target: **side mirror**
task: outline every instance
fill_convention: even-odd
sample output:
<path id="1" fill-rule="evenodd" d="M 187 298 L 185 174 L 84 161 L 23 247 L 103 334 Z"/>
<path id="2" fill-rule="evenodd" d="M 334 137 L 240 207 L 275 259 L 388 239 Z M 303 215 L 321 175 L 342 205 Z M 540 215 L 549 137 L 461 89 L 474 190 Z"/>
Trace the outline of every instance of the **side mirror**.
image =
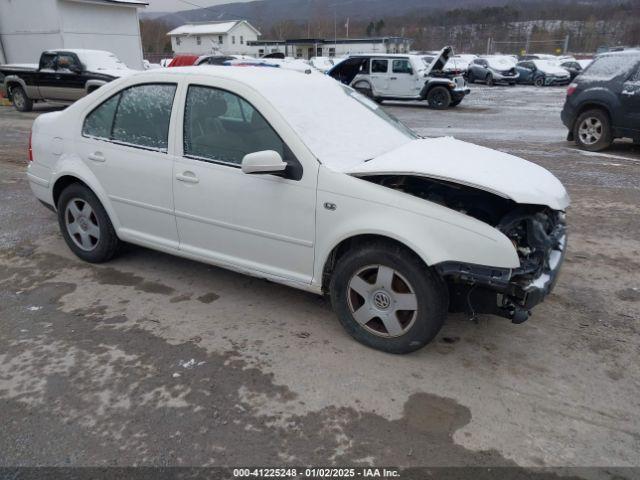
<path id="1" fill-rule="evenodd" d="M 71 64 L 68 68 L 72 73 L 78 74 L 82 73 L 82 68 L 79 66 L 75 64 Z"/>
<path id="2" fill-rule="evenodd" d="M 271 150 L 266 150 L 248 154 L 243 158 L 241 166 L 242 171 L 246 174 L 280 174 L 284 172 L 287 167 L 287 163 L 285 163 L 278 152 Z"/>

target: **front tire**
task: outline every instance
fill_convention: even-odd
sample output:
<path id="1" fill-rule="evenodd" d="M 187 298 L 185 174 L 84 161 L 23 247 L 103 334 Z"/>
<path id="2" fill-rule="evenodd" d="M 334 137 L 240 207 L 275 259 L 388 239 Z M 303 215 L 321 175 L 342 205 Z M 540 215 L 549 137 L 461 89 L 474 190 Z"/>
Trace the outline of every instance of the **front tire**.
<path id="1" fill-rule="evenodd" d="M 380 242 L 347 253 L 340 260 L 333 273 L 330 285 L 332 305 L 343 327 L 357 341 L 372 348 L 395 354 L 406 354 L 424 347 L 436 336 L 446 319 L 448 296 L 445 284 L 437 274 L 425 266 L 417 256 L 397 245 Z"/>
<path id="2" fill-rule="evenodd" d="M 495 84 L 494 78 L 492 74 L 490 72 L 485 78 L 485 82 L 487 86 L 493 87 Z"/>
<path id="3" fill-rule="evenodd" d="M 538 77 L 534 80 L 534 86 L 538 87 L 542 87 L 545 85 L 545 81 L 544 77 L 540 77 L 542 76 Z"/>
<path id="4" fill-rule="evenodd" d="M 121 244 L 106 211 L 97 197 L 90 189 L 83 185 L 76 183 L 66 188 L 60 195 L 57 206 L 59 226 L 65 241 L 74 254 L 84 261 L 91 263 L 103 263 L 112 259 L 117 253 Z"/>
<path id="5" fill-rule="evenodd" d="M 436 86 L 429 91 L 426 98 L 430 107 L 434 109 L 442 110 L 446 109 L 450 106 L 451 102 L 451 95 L 448 89 L 442 86 Z"/>
<path id="6" fill-rule="evenodd" d="M 577 145 L 582 149 L 589 151 L 600 151 L 609 147 L 613 141 L 609 117 L 606 113 L 598 109 L 594 109 L 584 112 L 579 116 L 574 125 L 573 136 Z"/>
<path id="7" fill-rule="evenodd" d="M 28 112 L 32 111 L 33 107 L 33 101 L 29 98 L 24 90 L 21 86 L 16 86 L 11 89 L 11 95 L 13 104 L 16 109 L 21 112 Z"/>

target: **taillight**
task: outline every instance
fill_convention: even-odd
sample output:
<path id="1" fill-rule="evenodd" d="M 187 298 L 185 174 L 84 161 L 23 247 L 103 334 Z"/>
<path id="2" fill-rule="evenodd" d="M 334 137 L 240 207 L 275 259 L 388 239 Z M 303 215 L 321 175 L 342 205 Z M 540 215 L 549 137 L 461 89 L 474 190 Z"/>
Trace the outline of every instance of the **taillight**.
<path id="1" fill-rule="evenodd" d="M 33 162 L 34 158 L 33 157 L 32 138 L 32 132 L 30 132 L 29 139 L 28 154 L 28 158 L 29 162 Z"/>
<path id="2" fill-rule="evenodd" d="M 568 86 L 567 91 L 567 96 L 571 96 L 576 90 L 578 86 L 577 83 L 572 83 Z"/>

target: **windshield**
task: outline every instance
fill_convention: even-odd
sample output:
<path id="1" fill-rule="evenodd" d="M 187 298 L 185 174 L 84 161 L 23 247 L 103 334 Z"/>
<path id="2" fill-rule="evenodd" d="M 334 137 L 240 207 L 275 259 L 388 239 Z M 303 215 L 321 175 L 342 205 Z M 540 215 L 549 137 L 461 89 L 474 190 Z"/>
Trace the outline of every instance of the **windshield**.
<path id="1" fill-rule="evenodd" d="M 384 111 L 379 105 L 339 82 L 329 76 L 317 74 L 306 75 L 281 69 L 274 69 L 266 74 L 258 76 L 249 69 L 239 69 L 232 75 L 246 77 L 247 82 L 270 102 L 318 160 L 332 169 L 342 171 L 393 150 L 419 137 L 399 121 Z"/>
<path id="2" fill-rule="evenodd" d="M 86 51 L 82 52 L 78 51 L 77 54 L 81 61 L 85 66 L 88 71 L 115 70 L 124 70 L 128 67 L 112 53 L 104 51 Z"/>

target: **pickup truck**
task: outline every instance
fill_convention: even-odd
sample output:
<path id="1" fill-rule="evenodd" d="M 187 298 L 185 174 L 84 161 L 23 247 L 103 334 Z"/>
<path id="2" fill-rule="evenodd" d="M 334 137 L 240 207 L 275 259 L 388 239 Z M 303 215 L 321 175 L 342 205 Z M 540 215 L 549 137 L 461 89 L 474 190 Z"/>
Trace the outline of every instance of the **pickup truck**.
<path id="1" fill-rule="evenodd" d="M 23 112 L 31 111 L 35 102 L 48 101 L 53 101 L 57 103 L 71 103 L 79 99 L 115 79 L 134 73 L 112 53 L 104 51 L 92 50 L 66 50 L 43 51 L 38 65 L 16 64 L 12 65 L 0 65 L 0 78 L 4 75 L 4 85 L 8 95 L 17 110 Z"/>
<path id="2" fill-rule="evenodd" d="M 379 103 L 388 100 L 426 100 L 431 108 L 444 109 L 457 106 L 470 91 L 463 76 L 448 78 L 444 70 L 448 61 L 453 55 L 452 47 L 444 47 L 437 55 L 426 56 L 403 54 L 360 54 L 351 56 L 331 69 L 327 74 L 337 80 L 352 87 L 364 95 Z"/>

